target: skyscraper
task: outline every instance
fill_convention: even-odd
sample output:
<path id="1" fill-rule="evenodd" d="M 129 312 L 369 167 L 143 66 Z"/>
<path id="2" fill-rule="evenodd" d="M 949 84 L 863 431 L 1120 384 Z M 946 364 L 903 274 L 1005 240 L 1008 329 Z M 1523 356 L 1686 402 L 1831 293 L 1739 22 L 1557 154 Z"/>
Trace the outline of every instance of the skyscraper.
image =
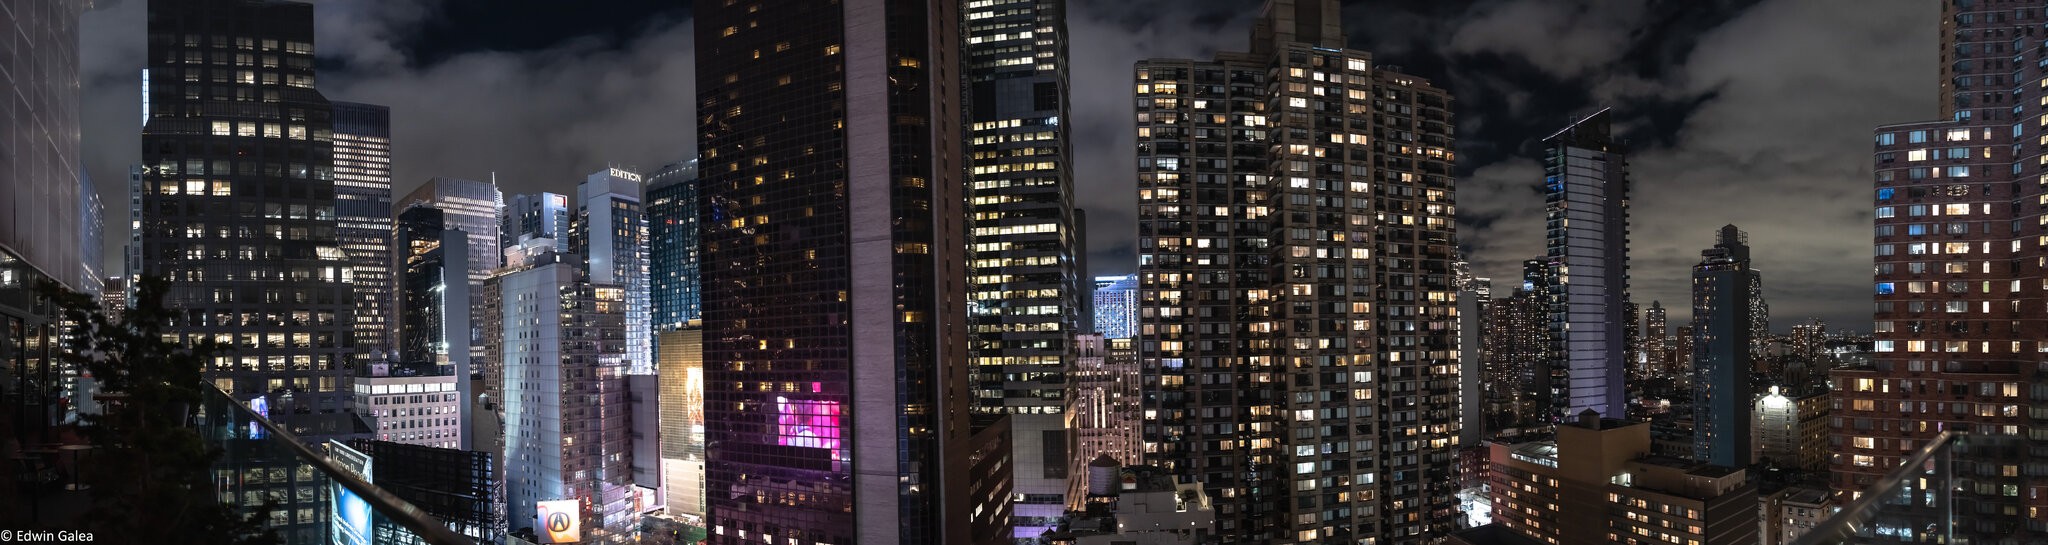
<path id="1" fill-rule="evenodd" d="M 1619 419 L 1628 415 L 1624 379 L 1626 361 L 1625 317 L 1628 285 L 1628 201 L 1630 188 L 1625 149 L 1611 134 L 1609 111 L 1604 109 L 1579 120 L 1544 139 L 1547 252 L 1553 283 L 1551 294 L 1552 365 L 1553 415 L 1566 419 L 1588 408 Z"/>
<path id="2" fill-rule="evenodd" d="M 703 299 L 710 541 L 719 544 L 796 541 L 839 545 L 1004 543 L 1010 540 L 1007 419 L 982 420 L 973 414 L 967 357 L 965 156 L 958 2 L 934 0 L 856 0 L 786 4 L 765 13 L 747 5 L 704 0 L 695 4 Z"/>
<path id="3" fill-rule="evenodd" d="M 701 317 L 701 285 L 699 281 L 697 170 L 696 159 L 665 165 L 649 178 L 647 189 L 648 256 L 653 328 L 658 331 L 675 330 Z"/>
<path id="4" fill-rule="evenodd" d="M 1080 240 L 1074 217 L 1070 142 L 1068 138 L 1068 79 L 1065 0 L 994 0 L 964 3 L 964 72 L 968 82 L 970 183 L 969 298 L 975 411 L 1012 415 L 1015 474 L 1015 537 L 1034 538 L 1056 525 L 1064 513 L 1073 448 L 1065 376 L 1073 357 L 1072 336 L 1083 331 L 1082 299 L 1089 296 L 1075 251 Z"/>
<path id="5" fill-rule="evenodd" d="M 1640 364 L 1643 369 L 1642 374 L 1647 377 L 1656 377 L 1665 376 L 1669 371 L 1671 342 L 1669 338 L 1668 314 L 1659 301 L 1653 300 L 1652 305 L 1645 310 L 1644 329 L 1641 339 L 1643 347 L 1640 351 L 1644 360 Z"/>
<path id="6" fill-rule="evenodd" d="M 479 286 L 505 263 L 499 233 L 502 226 L 501 211 L 504 207 L 503 197 L 495 183 L 458 178 L 437 176 L 396 202 L 394 212 L 402 211 L 416 204 L 423 204 L 443 210 L 446 228 L 460 230 L 470 236 L 469 255 L 469 276 L 473 286 Z"/>
<path id="7" fill-rule="evenodd" d="M 378 349 L 389 350 L 397 344 L 392 333 L 398 329 L 390 310 L 394 304 L 393 255 L 393 218 L 391 176 L 390 113 L 386 106 L 333 101 L 335 185 L 337 232 L 353 273 L 348 281 L 355 294 L 355 342 L 359 355 Z"/>
<path id="8" fill-rule="evenodd" d="M 1458 355 L 1460 368 L 1458 389 L 1461 429 L 1460 444 L 1468 448 L 1479 447 L 1488 426 L 1484 425 L 1486 389 L 1484 382 L 1486 357 L 1485 353 L 1488 311 L 1492 302 L 1490 278 L 1471 277 L 1467 263 L 1460 262 L 1453 268 L 1458 274 L 1458 303 L 1457 307 L 1459 330 Z"/>
<path id="9" fill-rule="evenodd" d="M 237 350 L 218 356 L 206 371 L 216 385 L 241 399 L 270 395 L 271 407 L 288 396 L 299 409 L 330 413 L 346 407 L 352 395 L 346 384 L 353 350 L 355 293 L 347 282 L 350 263 L 338 237 L 332 116 L 329 102 L 314 88 L 313 7 L 304 3 L 219 0 L 150 2 L 147 91 L 142 139 L 141 273 L 172 280 L 166 303 L 186 314 L 165 329 L 186 339 L 231 339 Z M 214 82 L 210 85 L 186 84 L 187 79 Z"/>
<path id="10" fill-rule="evenodd" d="M 1753 314 L 1752 287 L 1760 284 L 1760 275 L 1751 265 L 1746 235 L 1730 224 L 1719 229 L 1715 246 L 1701 252 L 1702 260 L 1693 270 L 1694 368 L 1695 460 L 1727 467 L 1745 467 L 1752 463 L 1753 447 L 1751 408 L 1755 400 L 1751 357 Z"/>
<path id="11" fill-rule="evenodd" d="M 402 363 L 426 363 L 458 366 L 456 373 L 467 381 L 471 330 L 471 291 L 467 279 L 469 238 L 466 233 L 445 227 L 445 214 L 439 209 L 416 203 L 399 214 L 393 239 L 400 253 L 399 266 L 396 270 L 398 281 L 398 343 L 392 359 Z"/>
<path id="12" fill-rule="evenodd" d="M 1857 493 L 1942 431 L 1957 430 L 1976 436 L 2017 436 L 2037 450 L 2044 447 L 2038 386 L 2047 377 L 2038 363 L 2048 348 L 2048 294 L 2039 283 L 2048 273 L 2048 213 L 2040 208 L 2044 193 L 2043 149 L 2035 144 L 2048 135 L 2033 107 L 2047 95 L 2038 83 L 2048 52 L 2013 39 L 2039 32 L 2048 2 L 2037 0 L 1995 3 L 1967 0 L 1942 1 L 1939 24 L 1939 118 L 1877 127 L 1874 140 L 1874 345 L 1869 364 L 1832 370 L 1836 408 L 1829 417 L 1835 490 Z M 1955 459 L 1953 475 L 1968 475 L 1972 486 L 1957 487 L 1952 502 L 1977 507 L 1948 521 L 1958 539 L 1998 541 L 2021 531 L 2048 532 L 2048 522 L 2027 497 L 2048 475 L 2022 448 L 1979 448 Z"/>
<path id="13" fill-rule="evenodd" d="M 537 518 L 536 501 L 577 500 L 585 542 L 616 544 L 630 542 L 639 513 L 632 511 L 633 466 L 624 355 L 625 293 L 619 286 L 591 283 L 575 258 L 544 250 L 531 262 L 510 266 L 488 281 L 498 300 L 507 302 L 496 309 L 503 338 L 519 340 L 493 347 L 502 351 L 505 414 L 505 474 L 509 526 L 543 528 Z"/>
<path id="14" fill-rule="evenodd" d="M 572 210 L 565 195 L 545 192 L 532 194 L 519 194 L 505 199 L 500 230 L 500 248 L 512 248 L 518 245 L 522 237 L 543 238 L 556 241 L 556 252 L 567 253 Z"/>
<path id="15" fill-rule="evenodd" d="M 1331 0 L 1275 0 L 1265 3 L 1247 52 L 1219 52 L 1213 60 L 1147 59 L 1136 64 L 1140 288 L 1139 356 L 1147 387 L 1142 430 L 1146 462 L 1203 485 L 1217 504 L 1217 532 L 1226 543 L 1420 543 L 1452 525 L 1459 426 L 1452 166 L 1453 124 L 1449 94 L 1420 78 L 1373 65 L 1370 53 L 1346 48 L 1339 3 Z"/>
<path id="16" fill-rule="evenodd" d="M 0 130 L 9 136 L 0 140 L 0 347 L 51 346 L 59 341 L 54 309 L 39 303 L 33 291 L 39 280 L 52 280 L 73 289 L 83 289 L 80 209 L 81 159 L 79 119 L 79 16 L 89 3 L 83 0 L 25 0 L 0 9 L 0 32 L 8 32 L 10 43 L 0 54 L 0 83 L 9 91 L 0 112 Z M 22 416 L 48 414 L 52 387 L 62 371 L 37 350 L 0 350 L 0 367 L 11 371 L 1 378 L 20 397 L 3 415 L 17 423 L 18 441 L 48 431 L 48 419 Z"/>
<path id="17" fill-rule="evenodd" d="M 647 237 L 648 229 L 642 199 L 644 188 L 640 174 L 617 168 L 608 168 L 592 174 L 578 188 L 570 231 L 570 251 L 586 261 L 591 282 L 619 286 L 625 290 L 625 354 L 628 374 L 653 374 L 652 345 L 648 285 Z"/>
<path id="18" fill-rule="evenodd" d="M 1507 421 L 1519 426 L 1547 420 L 1552 400 L 1549 371 L 1552 351 L 1549 310 L 1551 285 L 1547 260 L 1524 260 L 1522 282 L 1509 296 L 1494 302 L 1487 311 L 1490 315 L 1485 325 L 1489 330 L 1484 339 L 1487 357 L 1485 387 L 1491 396 L 1490 406 L 1504 406 Z"/>
<path id="19" fill-rule="evenodd" d="M 1134 274 L 1121 276 L 1095 276 L 1096 287 L 1092 295 L 1095 331 L 1108 339 L 1131 338 L 1137 333 L 1138 277 Z"/>

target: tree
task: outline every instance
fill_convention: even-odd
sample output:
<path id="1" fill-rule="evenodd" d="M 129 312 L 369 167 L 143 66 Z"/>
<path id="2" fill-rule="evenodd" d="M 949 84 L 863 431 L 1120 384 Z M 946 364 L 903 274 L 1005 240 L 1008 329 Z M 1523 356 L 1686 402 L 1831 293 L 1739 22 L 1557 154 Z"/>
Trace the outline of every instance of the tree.
<path id="1" fill-rule="evenodd" d="M 82 433 L 96 448 L 92 476 L 93 505 L 82 521 L 97 541 L 120 543 L 171 543 L 257 545 L 279 543 L 278 535 L 262 526 L 272 506 L 268 503 L 246 514 L 219 499 L 211 477 L 213 464 L 224 451 L 207 443 L 185 418 L 203 400 L 202 368 L 224 348 L 209 338 L 187 345 L 166 337 L 162 329 L 180 314 L 165 304 L 170 282 L 160 277 L 139 278 L 135 296 L 120 322 L 111 321 L 93 298 L 46 282 L 38 290 L 56 304 L 71 329 L 65 361 L 91 372 L 103 392 L 119 392 L 127 398 L 103 405 L 102 415 L 85 415 Z"/>

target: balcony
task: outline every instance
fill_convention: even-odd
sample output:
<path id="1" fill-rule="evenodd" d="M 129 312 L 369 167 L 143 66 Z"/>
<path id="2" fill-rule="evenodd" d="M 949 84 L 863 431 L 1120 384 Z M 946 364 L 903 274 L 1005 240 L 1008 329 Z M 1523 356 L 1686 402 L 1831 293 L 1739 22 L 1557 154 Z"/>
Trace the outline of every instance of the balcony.
<path id="1" fill-rule="evenodd" d="M 271 502 L 265 527 L 287 545 L 395 543 L 443 545 L 470 545 L 478 541 L 453 532 L 416 507 L 371 484 L 323 446 L 309 446 L 288 428 L 315 434 L 324 427 L 315 422 L 294 422 L 289 428 L 270 421 L 210 384 L 201 384 L 199 406 L 184 416 L 202 444 L 219 452 L 210 469 L 217 499 L 244 509 Z M 93 434 L 78 421 L 68 421 L 42 434 L 21 434 L 5 446 L 15 465 L 15 489 L 9 504 L 18 509 L 15 531 L 25 532 L 88 532 L 107 535 L 93 519 L 95 504 L 119 499 L 101 497 L 115 474 L 106 443 L 85 440 Z M 103 392 L 93 398 L 114 407 L 126 401 L 124 394 Z M 286 415 L 293 420 L 334 415 Z"/>
<path id="2" fill-rule="evenodd" d="M 1913 543 L 2003 543 L 2014 535 L 2039 535 L 2040 529 L 2022 515 L 1996 515 L 2010 506 L 2019 514 L 2034 508 L 2035 500 L 1999 490 L 2009 486 L 2025 487 L 2026 476 L 1997 477 L 1982 470 L 2021 463 L 2029 457 L 2027 441 L 2021 436 L 1971 435 L 1948 430 L 1911 454 L 1903 463 L 1864 489 L 1864 494 L 1832 514 L 1794 541 L 1793 545 L 1827 545 Z"/>

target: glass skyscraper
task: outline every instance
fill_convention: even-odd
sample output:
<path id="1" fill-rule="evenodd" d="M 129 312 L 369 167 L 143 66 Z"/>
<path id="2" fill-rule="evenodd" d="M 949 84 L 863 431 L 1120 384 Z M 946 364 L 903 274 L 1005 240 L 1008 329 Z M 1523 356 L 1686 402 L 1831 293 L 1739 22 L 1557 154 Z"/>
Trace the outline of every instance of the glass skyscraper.
<path id="1" fill-rule="evenodd" d="M 0 103 L 0 163 L 0 366 L 12 371 L 4 378 L 8 395 L 0 399 L 20 441 L 49 441 L 48 426 L 49 407 L 64 370 L 54 368 L 53 351 L 58 341 L 55 310 L 32 293 L 39 280 L 52 280 L 73 289 L 84 290 L 80 197 L 81 178 L 79 112 L 79 18 L 88 3 L 82 0 L 23 0 L 0 9 L 0 32 L 9 33 L 9 45 L 0 49 L 0 82 L 8 91 Z"/>
<path id="2" fill-rule="evenodd" d="M 1550 321 L 1552 348 L 1547 374 L 1552 421 L 1574 417 L 1589 408 L 1606 418 L 1627 418 L 1624 375 L 1628 364 L 1625 333 L 1628 281 L 1628 201 L 1630 189 L 1625 148 L 1611 134 L 1609 111 L 1604 109 L 1576 121 L 1544 140 L 1547 254 L 1551 282 Z"/>
<path id="3" fill-rule="evenodd" d="M 782 3 L 772 9 L 706 0 L 695 5 L 704 340 L 708 507 L 711 543 L 896 544 L 990 544 L 1010 541 L 1006 419 L 971 412 L 968 359 L 965 170 L 959 2 L 948 0 L 860 0 Z"/>
<path id="4" fill-rule="evenodd" d="M 697 173 L 696 159 L 666 165 L 649 177 L 647 189 L 647 209 L 649 232 L 648 248 L 653 328 L 660 331 L 674 330 L 701 316 L 701 292 L 699 276 Z"/>
<path id="5" fill-rule="evenodd" d="M 1092 294 L 1095 332 L 1108 339 L 1133 338 L 1137 332 L 1138 278 L 1136 274 L 1120 276 L 1095 276 L 1095 288 Z"/>
<path id="6" fill-rule="evenodd" d="M 586 260 L 590 282 L 618 286 L 625 290 L 625 354 L 628 374 L 653 374 L 653 350 L 650 318 L 647 251 L 648 229 L 642 201 L 644 187 L 640 174 L 617 168 L 609 168 L 592 174 L 579 186 L 570 231 L 570 251 Z"/>
<path id="7" fill-rule="evenodd" d="M 391 314 L 394 289 L 393 271 L 390 112 L 385 106 L 332 101 L 334 125 L 334 149 L 337 234 L 350 263 L 351 276 L 348 281 L 355 293 L 355 341 L 360 355 L 377 349 L 389 350 L 396 344 Z"/>
<path id="8" fill-rule="evenodd" d="M 1068 476 L 1079 478 L 1084 460 L 1076 461 L 1067 375 L 1074 359 L 1073 336 L 1085 331 L 1082 299 L 1089 295 L 1078 269 L 1079 234 L 1075 221 L 1068 122 L 1066 0 L 994 0 L 965 3 L 964 27 L 970 161 L 968 275 L 975 411 L 1012 415 L 1014 477 L 1016 538 L 1036 538 L 1063 519 Z"/>
<path id="9" fill-rule="evenodd" d="M 1746 467 L 1753 462 L 1751 409 L 1755 400 L 1752 359 L 1754 301 L 1752 287 L 1760 284 L 1760 273 L 1752 267 L 1746 235 L 1730 224 L 1718 230 L 1715 246 L 1701 252 L 1702 260 L 1693 268 L 1693 328 L 1695 460 L 1725 467 Z"/>
<path id="10" fill-rule="evenodd" d="M 568 236 L 572 213 L 566 194 L 544 193 L 514 195 L 505 199 L 500 234 L 501 248 L 512 248 L 518 245 L 522 237 L 543 238 L 555 241 L 556 252 L 568 253 Z"/>

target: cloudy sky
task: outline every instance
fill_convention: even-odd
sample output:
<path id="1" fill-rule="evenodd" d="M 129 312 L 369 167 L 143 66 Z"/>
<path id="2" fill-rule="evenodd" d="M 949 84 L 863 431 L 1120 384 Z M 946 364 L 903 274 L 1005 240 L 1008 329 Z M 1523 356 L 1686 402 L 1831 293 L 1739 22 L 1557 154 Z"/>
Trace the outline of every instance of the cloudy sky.
<path id="1" fill-rule="evenodd" d="M 1457 100 L 1459 237 L 1477 272 L 1506 287 L 1519 277 L 1519 261 L 1542 253 L 1542 202 L 1537 140 L 1593 108 L 1612 106 L 1632 149 L 1632 295 L 1639 303 L 1662 300 L 1678 324 L 1689 314 L 1689 268 L 1723 223 L 1747 230 L 1778 331 L 1814 315 L 1836 326 L 1868 331 L 1870 318 L 1870 129 L 1877 125 L 1935 116 L 1937 4 L 1913 0 L 1486 0 L 1482 1 L 1374 0 L 1345 2 L 1350 45 L 1449 89 Z M 384 104 L 393 108 L 396 195 L 438 175 L 497 179 L 507 192 L 571 191 L 584 174 L 613 164 L 648 169 L 694 155 L 692 41 L 688 3 L 676 0 L 319 0 L 317 50 L 322 59 L 319 89 L 331 99 Z M 1090 216 L 1090 265 L 1098 275 L 1135 270 L 1131 65 L 1143 57 L 1196 57 L 1245 48 L 1258 0 L 1069 0 L 1077 195 Z M 139 157 L 139 73 L 145 53 L 145 0 L 97 0 L 83 27 L 86 165 L 109 203 L 125 203 L 125 172 Z M 116 252 L 125 222 L 115 221 L 107 237 Z"/>

